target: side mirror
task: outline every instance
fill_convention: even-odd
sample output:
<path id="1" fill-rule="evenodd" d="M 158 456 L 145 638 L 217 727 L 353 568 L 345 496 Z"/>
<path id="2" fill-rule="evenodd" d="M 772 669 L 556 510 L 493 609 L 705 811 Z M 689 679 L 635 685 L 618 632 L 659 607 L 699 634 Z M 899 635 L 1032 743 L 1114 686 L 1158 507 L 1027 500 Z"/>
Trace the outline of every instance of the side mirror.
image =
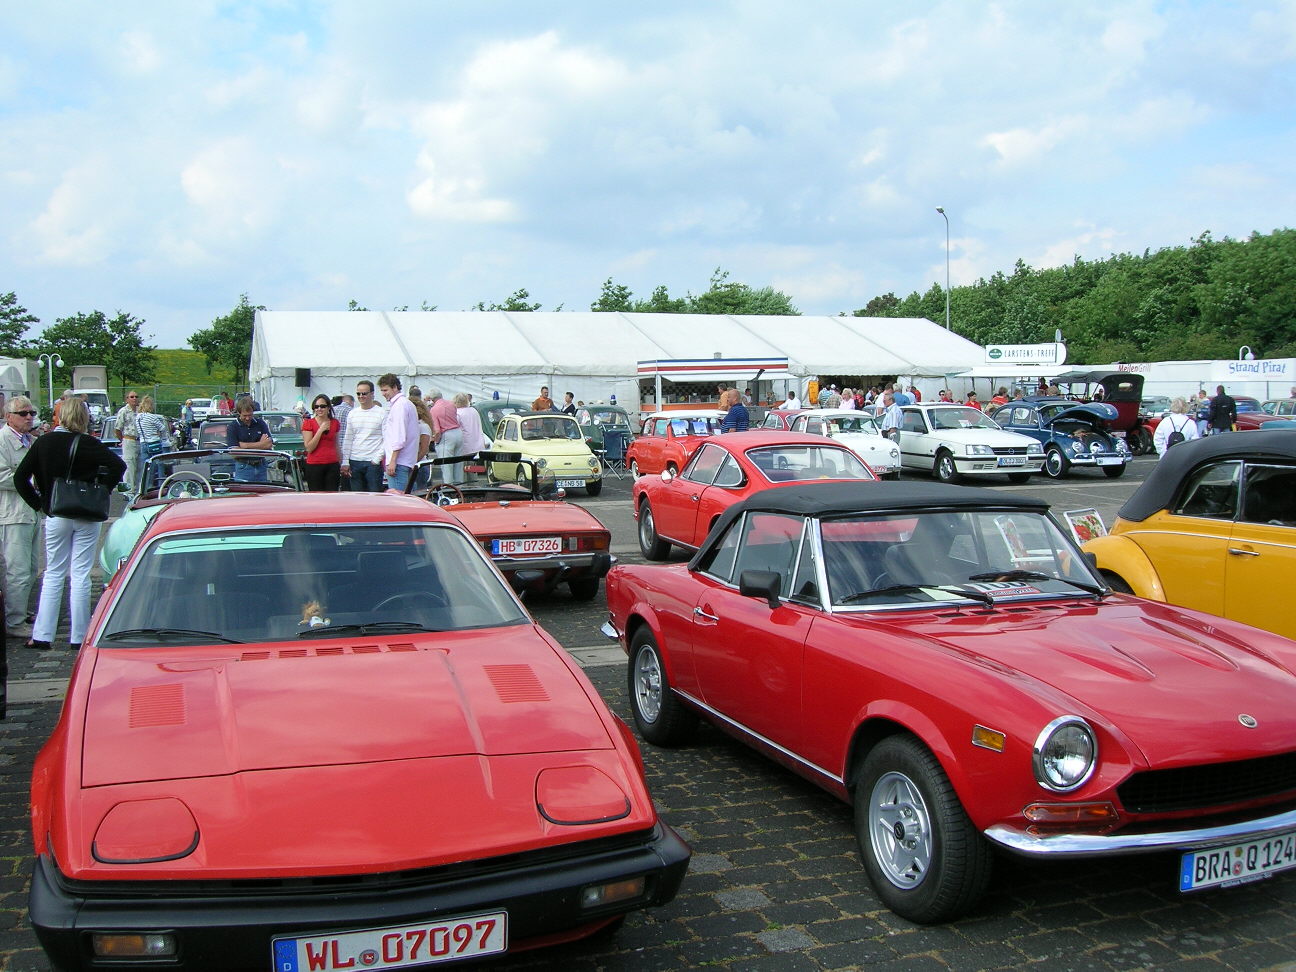
<path id="1" fill-rule="evenodd" d="M 781 576 L 775 571 L 743 570 L 739 578 L 739 592 L 741 596 L 758 597 L 765 599 L 772 610 L 780 605 L 779 596 L 781 585 Z"/>
<path id="2" fill-rule="evenodd" d="M 674 478 L 669 468 L 666 468 L 661 472 L 660 477 L 663 482 L 670 482 Z"/>

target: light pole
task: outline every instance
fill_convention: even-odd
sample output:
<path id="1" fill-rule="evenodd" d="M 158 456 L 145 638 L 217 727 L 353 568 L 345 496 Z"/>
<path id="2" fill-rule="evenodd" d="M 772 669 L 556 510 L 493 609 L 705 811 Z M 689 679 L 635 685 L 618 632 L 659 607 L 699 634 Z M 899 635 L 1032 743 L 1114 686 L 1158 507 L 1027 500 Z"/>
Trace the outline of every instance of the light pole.
<path id="1" fill-rule="evenodd" d="M 949 219 L 943 207 L 936 207 L 936 211 L 942 215 L 945 221 L 946 231 L 946 267 L 947 271 L 946 275 L 945 302 L 945 321 L 947 330 L 950 329 L 950 242 Z"/>
<path id="2" fill-rule="evenodd" d="M 1245 360 L 1250 361 L 1255 360 L 1255 356 L 1252 350 L 1249 346 L 1244 345 L 1239 349 L 1238 358 L 1239 361 Z"/>
<path id="3" fill-rule="evenodd" d="M 56 366 L 60 368 L 64 366 L 64 362 L 56 352 L 42 353 L 37 356 L 38 364 L 43 364 L 47 366 L 48 372 L 48 382 L 49 406 L 52 413 L 54 402 L 53 387 L 53 370 Z"/>

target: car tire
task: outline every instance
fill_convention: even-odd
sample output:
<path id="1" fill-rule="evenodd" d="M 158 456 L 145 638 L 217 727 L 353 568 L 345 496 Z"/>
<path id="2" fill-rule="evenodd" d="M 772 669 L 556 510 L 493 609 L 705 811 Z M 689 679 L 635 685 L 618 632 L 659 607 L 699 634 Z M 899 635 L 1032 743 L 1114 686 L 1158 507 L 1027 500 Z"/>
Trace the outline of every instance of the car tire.
<path id="1" fill-rule="evenodd" d="M 599 590 L 599 577 L 574 579 L 568 582 L 568 587 L 573 599 L 580 601 L 588 601 L 594 599 Z"/>
<path id="2" fill-rule="evenodd" d="M 933 473 L 936 479 L 943 483 L 952 484 L 959 482 L 960 478 L 952 453 L 944 448 L 937 453 L 933 469 Z"/>
<path id="3" fill-rule="evenodd" d="M 1060 479 L 1066 476 L 1071 464 L 1059 448 L 1053 447 L 1046 451 L 1043 470 L 1050 478 Z"/>
<path id="4" fill-rule="evenodd" d="M 1100 572 L 1104 581 L 1113 592 L 1125 594 L 1134 594 L 1133 589 L 1117 574 L 1105 570 Z"/>
<path id="5" fill-rule="evenodd" d="M 1021 484 L 1028 483 L 1031 477 L 1031 473 L 1025 472 L 1020 473 L 1012 473 L 1008 474 L 1009 481 L 1015 484 Z"/>
<path id="6" fill-rule="evenodd" d="M 636 479 L 641 476 L 640 468 L 636 459 L 632 459 L 629 464 L 629 468 L 632 478 Z"/>
<path id="7" fill-rule="evenodd" d="M 644 624 L 635 634 L 631 641 L 628 670 L 628 691 L 633 718 L 638 731 L 645 740 L 655 745 L 665 747 L 678 746 L 688 741 L 695 733 L 698 717 L 674 695 L 657 645 L 650 629 Z"/>
<path id="8" fill-rule="evenodd" d="M 587 482 L 585 488 L 588 496 L 593 497 L 598 496 L 602 489 L 603 484 L 601 480 L 597 481 Z"/>
<path id="9" fill-rule="evenodd" d="M 935 756 L 913 736 L 898 733 L 879 742 L 865 759 L 855 788 L 855 822 L 858 843 L 868 877 L 882 902 L 898 915 L 921 925 L 948 921 L 968 911 L 979 901 L 989 882 L 992 866 L 992 849 L 969 820 L 949 780 Z"/>
<path id="10" fill-rule="evenodd" d="M 530 488 L 530 479 L 526 472 L 526 467 L 519 463 L 515 477 L 516 484 L 525 488 Z"/>
<path id="11" fill-rule="evenodd" d="M 655 521 L 650 504 L 646 499 L 641 504 L 639 511 L 637 533 L 642 554 L 649 561 L 662 561 L 668 559 L 670 552 L 671 544 L 659 537 L 655 529 Z"/>
<path id="12" fill-rule="evenodd" d="M 1118 466 L 1106 466 L 1102 467 L 1104 475 L 1110 479 L 1120 478 L 1126 472 L 1127 464 L 1122 464 Z"/>

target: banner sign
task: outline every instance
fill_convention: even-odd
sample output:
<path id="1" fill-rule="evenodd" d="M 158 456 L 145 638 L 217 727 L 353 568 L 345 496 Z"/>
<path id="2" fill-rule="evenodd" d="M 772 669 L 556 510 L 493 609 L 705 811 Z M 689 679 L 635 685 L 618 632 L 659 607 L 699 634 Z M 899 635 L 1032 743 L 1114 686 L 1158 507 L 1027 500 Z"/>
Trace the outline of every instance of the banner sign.
<path id="1" fill-rule="evenodd" d="M 1066 345 L 1062 343 L 1046 343 L 1033 345 L 990 345 L 985 347 L 985 363 L 990 364 L 1063 364 L 1066 360 Z"/>
<path id="2" fill-rule="evenodd" d="M 1239 360 L 1220 361 L 1214 362 L 1211 369 L 1212 381 L 1225 384 L 1229 382 L 1284 382 L 1296 380 L 1296 359 L 1285 358 L 1283 359 Z"/>

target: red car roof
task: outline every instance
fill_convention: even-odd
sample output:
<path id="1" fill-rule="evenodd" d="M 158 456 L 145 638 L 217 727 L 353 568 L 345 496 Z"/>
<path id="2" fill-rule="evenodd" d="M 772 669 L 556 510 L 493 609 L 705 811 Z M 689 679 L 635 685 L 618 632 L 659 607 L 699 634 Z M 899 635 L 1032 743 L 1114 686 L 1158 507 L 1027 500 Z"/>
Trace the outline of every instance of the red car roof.
<path id="1" fill-rule="evenodd" d="M 211 502 L 204 500 L 183 500 L 173 503 L 150 522 L 147 532 L 148 536 L 179 531 L 265 525 L 326 523 L 350 523 L 376 521 L 457 523 L 454 519 L 429 502 L 418 497 L 383 493 L 308 493 L 287 492 L 243 497 L 227 502 Z"/>

